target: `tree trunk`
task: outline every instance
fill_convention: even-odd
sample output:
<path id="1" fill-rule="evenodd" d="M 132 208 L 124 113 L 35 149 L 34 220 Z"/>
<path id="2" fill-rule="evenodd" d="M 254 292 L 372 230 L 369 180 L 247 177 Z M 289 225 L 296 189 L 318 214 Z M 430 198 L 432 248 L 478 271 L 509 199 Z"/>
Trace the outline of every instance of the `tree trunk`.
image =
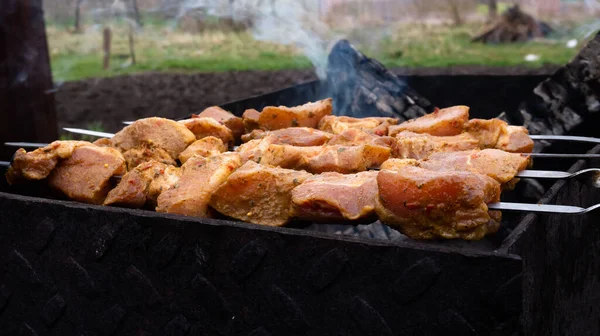
<path id="1" fill-rule="evenodd" d="M 103 69 L 107 69 L 110 67 L 111 49 L 111 30 L 109 27 L 105 27 L 103 31 L 103 50 L 104 54 L 103 61 Z"/>
<path id="2" fill-rule="evenodd" d="M 0 7 L 0 142 L 0 160 L 9 160 L 17 148 L 4 147 L 3 143 L 9 141 L 22 141 L 43 143 L 58 140 L 58 133 L 52 76 L 49 58 L 42 4 L 41 0 L 21 0 L 17 1 L 3 1 Z"/>
<path id="3" fill-rule="evenodd" d="M 74 29 L 75 33 L 80 33 L 82 32 L 81 21 L 81 6 L 84 1 L 85 0 L 77 0 L 75 10 L 75 24 Z"/>
<path id="4" fill-rule="evenodd" d="M 137 0 L 131 0 L 131 4 L 134 16 L 134 18 L 136 22 L 139 27 L 143 26 L 137 2 Z"/>
<path id="5" fill-rule="evenodd" d="M 488 20 L 491 22 L 495 20 L 496 19 L 498 15 L 498 11 L 497 0 L 488 0 Z"/>
<path id="6" fill-rule="evenodd" d="M 462 16 L 461 15 L 460 0 L 448 0 L 448 5 L 449 3 L 453 23 L 455 26 L 459 26 L 463 24 Z"/>

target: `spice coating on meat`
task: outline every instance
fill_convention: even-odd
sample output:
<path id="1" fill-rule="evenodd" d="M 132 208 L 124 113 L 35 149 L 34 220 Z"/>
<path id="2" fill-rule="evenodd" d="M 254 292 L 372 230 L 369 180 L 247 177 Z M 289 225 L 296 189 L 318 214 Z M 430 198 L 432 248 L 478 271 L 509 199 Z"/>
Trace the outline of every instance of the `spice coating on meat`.
<path id="1" fill-rule="evenodd" d="M 260 129 L 259 121 L 260 113 L 260 112 L 254 109 L 248 109 L 243 113 L 242 118 L 243 125 L 245 133 L 249 133 L 254 130 L 256 129 Z"/>
<path id="2" fill-rule="evenodd" d="M 377 172 L 371 171 L 354 174 L 324 173 L 310 177 L 301 184 L 292 190 L 292 198 L 295 216 L 299 218 L 316 222 L 326 222 L 348 220 L 371 219 L 374 215 L 378 189 L 377 184 Z"/>
<path id="3" fill-rule="evenodd" d="M 211 196 L 210 205 L 219 212 L 230 217 L 251 223 L 272 226 L 283 226 L 289 221 L 293 214 L 291 199 L 291 190 L 311 176 L 308 172 L 266 166 L 249 161 L 228 177 L 227 181 Z"/>
<path id="4" fill-rule="evenodd" d="M 157 146 L 150 144 L 141 144 L 141 145 L 130 149 L 124 152 L 123 155 L 127 163 L 128 170 L 133 169 L 139 165 L 146 162 L 155 161 L 163 163 L 169 165 L 176 165 L 176 162 L 170 155 L 167 151 Z"/>
<path id="5" fill-rule="evenodd" d="M 467 133 L 463 133 L 455 136 L 434 136 L 427 134 L 420 134 L 408 131 L 404 131 L 396 134 L 396 143 L 392 151 L 392 156 L 396 158 L 402 158 L 423 159 L 428 157 L 434 153 L 441 152 L 449 152 L 479 149 L 479 144 L 477 140 Z"/>
<path id="6" fill-rule="evenodd" d="M 450 136 L 457 135 L 463 132 L 464 124 L 469 120 L 469 107 L 465 106 L 456 106 L 443 109 L 439 109 L 434 112 L 415 119 L 409 120 L 396 126 L 390 126 L 388 131 L 390 136 L 394 136 L 403 131 L 410 131 L 416 133 L 427 133 L 436 136 Z"/>
<path id="7" fill-rule="evenodd" d="M 238 153 L 225 153 L 217 156 L 212 156 L 207 158 L 195 156 L 187 160 L 185 164 L 181 167 L 182 171 L 180 180 L 167 190 L 162 192 L 158 197 L 156 211 L 179 214 L 189 216 L 210 217 L 208 204 L 212 194 L 241 164 L 241 159 Z"/>
<path id="8" fill-rule="evenodd" d="M 414 239 L 436 239 L 434 238 L 477 240 L 498 229 L 498 213 L 489 213 L 487 204 L 499 201 L 500 195 L 500 183 L 486 176 L 467 172 L 444 171 L 442 172 L 432 171 L 416 167 L 407 166 L 397 171 L 384 170 L 380 171 L 377 178 L 379 195 L 376 211 L 381 221 L 386 224 L 397 229 L 404 234 Z"/>
<path id="9" fill-rule="evenodd" d="M 258 124 L 260 129 L 265 130 L 275 130 L 293 127 L 304 127 L 317 128 L 319 122 L 323 117 L 332 113 L 332 98 L 326 99 L 294 107 L 276 106 L 269 106 L 264 108 L 258 117 Z M 254 114 L 249 114 L 248 117 L 254 117 Z M 243 116 L 246 117 L 246 112 Z"/>
<path id="10" fill-rule="evenodd" d="M 136 208 L 144 207 L 146 204 L 155 207 L 159 195 L 179 181 L 181 174 L 181 168 L 154 161 L 149 161 L 139 165 L 125 174 L 117 186 L 109 192 L 104 202 L 104 205 L 115 205 Z"/>
<path id="11" fill-rule="evenodd" d="M 70 157 L 75 149 L 82 146 L 94 146 L 90 143 L 85 141 L 54 141 L 48 145 L 30 152 L 26 152 L 22 147 L 16 151 L 10 166 L 7 171 L 6 176 L 8 184 L 18 183 L 22 179 L 30 180 L 41 180 L 46 178 L 56 166 L 59 160 L 66 159 Z"/>
<path id="12" fill-rule="evenodd" d="M 216 156 L 228 150 L 226 146 L 221 139 L 212 136 L 208 136 L 199 140 L 197 140 L 185 149 L 179 156 L 179 161 L 183 164 L 190 158 L 196 155 L 203 157 Z"/>
<path id="13" fill-rule="evenodd" d="M 487 120 L 481 119 L 472 119 L 465 124 L 465 131 L 478 140 L 481 148 L 495 148 L 510 152 L 521 153 L 531 153 L 534 146 L 534 142 L 529 136 L 529 132 L 525 127 L 519 126 L 510 126 L 505 121 L 498 119 L 491 119 Z"/>
<path id="14" fill-rule="evenodd" d="M 294 127 L 292 128 L 288 128 L 272 131 L 254 130 L 251 132 L 242 136 L 242 141 L 247 142 L 258 139 L 262 139 L 268 136 L 272 139 L 271 143 L 280 144 L 286 144 L 296 146 L 319 146 L 328 142 L 333 136 L 329 133 L 312 128 L 304 127 Z"/>
<path id="15" fill-rule="evenodd" d="M 383 162 L 389 159 L 391 151 L 389 147 L 367 144 L 356 146 L 342 146 L 338 145 L 330 146 L 301 147 L 285 145 L 270 144 L 266 150 L 262 151 L 260 157 L 254 157 L 253 160 L 267 165 L 277 166 L 290 169 L 303 170 L 314 174 L 326 172 L 351 173 L 355 173 L 365 171 L 371 168 L 379 167 Z"/>
<path id="16" fill-rule="evenodd" d="M 331 145 L 354 146 L 365 144 L 370 144 L 391 147 L 395 146 L 395 139 L 391 137 L 387 136 L 380 136 L 357 129 L 347 129 L 336 135 L 326 144 Z"/>
<path id="17" fill-rule="evenodd" d="M 212 118 L 225 126 L 231 130 L 235 141 L 239 141 L 240 138 L 244 132 L 243 122 L 242 118 L 236 116 L 230 112 L 225 110 L 220 107 L 216 106 L 212 106 L 207 108 L 197 115 L 191 116 L 194 118 Z"/>
<path id="18" fill-rule="evenodd" d="M 320 120 L 318 127 L 321 130 L 335 134 L 339 134 L 350 129 L 354 129 L 370 133 L 381 136 L 387 135 L 389 126 L 398 124 L 398 120 L 393 118 L 377 117 L 357 118 L 345 116 L 325 116 Z"/>
<path id="19" fill-rule="evenodd" d="M 124 152 L 133 148 L 149 144 L 163 149 L 174 159 L 193 142 L 196 138 L 193 133 L 182 124 L 175 121 L 163 118 L 153 117 L 138 120 L 117 133 L 111 139 L 112 145 Z"/>
<path id="20" fill-rule="evenodd" d="M 48 175 L 48 183 L 50 187 L 59 191 L 70 199 L 86 203 L 98 204 L 102 203 L 113 185 L 110 182 L 111 177 L 117 175 L 125 174 L 127 170 L 125 160 L 120 152 L 114 148 L 106 147 L 100 147 L 92 145 L 77 147 L 70 157 L 59 162 L 55 169 Z"/>
<path id="21" fill-rule="evenodd" d="M 233 146 L 234 142 L 233 134 L 231 130 L 214 119 L 212 118 L 194 118 L 178 121 L 187 127 L 195 136 L 198 140 L 209 136 L 213 136 L 221 139 L 226 146 Z"/>
<path id="22" fill-rule="evenodd" d="M 431 170 L 442 171 L 446 170 L 461 171 L 467 171 L 489 176 L 502 184 L 508 183 L 521 171 L 527 168 L 530 163 L 530 158 L 521 154 L 515 153 L 511 153 L 495 149 L 486 149 L 480 150 L 444 153 L 435 153 L 421 163 L 420 167 Z"/>

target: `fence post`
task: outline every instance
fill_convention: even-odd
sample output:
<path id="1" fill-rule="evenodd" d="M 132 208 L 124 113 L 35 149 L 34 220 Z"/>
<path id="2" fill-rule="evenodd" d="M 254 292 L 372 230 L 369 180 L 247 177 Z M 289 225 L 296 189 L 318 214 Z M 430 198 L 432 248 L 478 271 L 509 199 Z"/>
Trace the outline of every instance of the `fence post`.
<path id="1" fill-rule="evenodd" d="M 3 0 L 0 9 L 0 157 L 5 160 L 10 159 L 16 148 L 5 148 L 4 142 L 11 141 L 49 142 L 58 138 L 58 134 L 52 77 L 49 59 L 42 5 L 41 0 Z"/>

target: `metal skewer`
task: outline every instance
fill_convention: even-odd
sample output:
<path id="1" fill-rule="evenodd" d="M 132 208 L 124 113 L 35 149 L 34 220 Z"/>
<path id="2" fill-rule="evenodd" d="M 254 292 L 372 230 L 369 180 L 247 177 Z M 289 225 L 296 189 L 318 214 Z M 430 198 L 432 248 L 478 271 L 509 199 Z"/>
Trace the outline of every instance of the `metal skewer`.
<path id="1" fill-rule="evenodd" d="M 541 213 L 564 214 L 583 214 L 600 209 L 600 204 L 585 208 L 573 206 L 558 205 L 542 204 L 520 203 L 506 202 L 488 203 L 488 209 L 493 210 L 516 211 L 520 211 Z M 0 161 L 0 166 L 8 167 L 11 162 L 4 161 Z M 115 175 L 112 179 L 119 179 L 123 176 Z"/>
<path id="2" fill-rule="evenodd" d="M 557 135 L 529 135 L 532 140 L 558 140 L 562 141 L 583 142 L 596 143 L 600 143 L 600 138 L 590 137 L 575 136 Z"/>
<path id="3" fill-rule="evenodd" d="M 488 208 L 493 210 L 516 211 L 520 211 L 541 213 L 564 214 L 583 214 L 594 211 L 600 208 L 600 203 L 587 208 L 585 208 L 574 206 L 557 205 L 543 204 L 517 203 L 507 202 L 499 202 L 495 203 L 488 204 Z"/>

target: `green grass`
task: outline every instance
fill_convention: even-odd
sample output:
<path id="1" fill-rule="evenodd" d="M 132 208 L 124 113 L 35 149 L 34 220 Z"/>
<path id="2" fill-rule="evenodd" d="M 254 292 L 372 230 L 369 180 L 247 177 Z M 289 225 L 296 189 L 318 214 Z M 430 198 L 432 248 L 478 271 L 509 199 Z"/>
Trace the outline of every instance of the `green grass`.
<path id="1" fill-rule="evenodd" d="M 150 71 L 187 72 L 212 72 L 236 70 L 273 70 L 311 67 L 309 60 L 292 47 L 256 41 L 247 33 L 219 32 L 206 32 L 194 34 L 171 30 L 165 26 L 151 24 L 136 34 L 136 54 L 137 64 L 130 66 L 128 58 L 127 28 L 122 25 L 113 25 L 113 57 L 110 69 L 102 70 L 102 34 L 100 29 L 82 34 L 73 34 L 61 26 L 49 26 L 47 30 L 54 78 L 58 81 L 97 77 L 103 77 Z M 397 27 L 391 36 L 381 41 L 376 49 L 357 46 L 371 57 L 375 57 L 388 67 L 441 67 L 462 65 L 509 66 L 525 65 L 535 67 L 545 64 L 564 64 L 577 54 L 578 48 L 570 49 L 565 46 L 569 34 L 564 34 L 554 39 L 519 44 L 487 45 L 470 42 L 471 36 L 479 30 L 482 26 L 468 25 L 460 27 L 412 25 Z M 535 62 L 524 61 L 527 54 L 540 55 L 540 60 Z"/>

